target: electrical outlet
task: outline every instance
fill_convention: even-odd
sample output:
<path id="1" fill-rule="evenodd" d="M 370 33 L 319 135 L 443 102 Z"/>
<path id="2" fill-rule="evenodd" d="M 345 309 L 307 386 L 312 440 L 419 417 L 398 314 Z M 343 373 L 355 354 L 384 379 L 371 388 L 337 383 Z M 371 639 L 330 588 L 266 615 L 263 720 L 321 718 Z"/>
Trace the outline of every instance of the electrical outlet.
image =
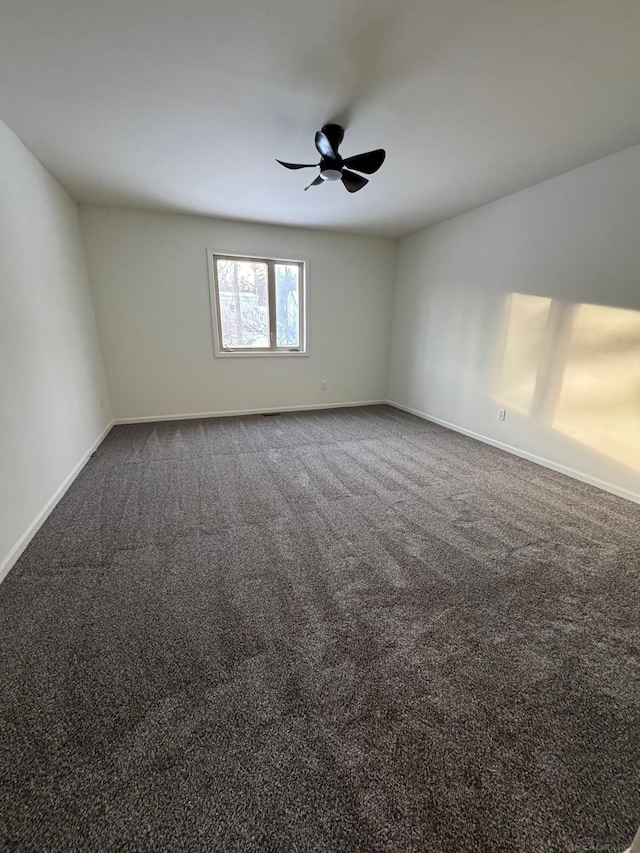
<path id="1" fill-rule="evenodd" d="M 501 421 L 505 421 L 506 417 L 506 409 L 502 408 L 498 410 L 498 420 Z"/>
<path id="2" fill-rule="evenodd" d="M 323 379 L 322 381 L 321 379 L 321 390 L 323 390 L 323 391 L 327 389 L 327 381 Z"/>

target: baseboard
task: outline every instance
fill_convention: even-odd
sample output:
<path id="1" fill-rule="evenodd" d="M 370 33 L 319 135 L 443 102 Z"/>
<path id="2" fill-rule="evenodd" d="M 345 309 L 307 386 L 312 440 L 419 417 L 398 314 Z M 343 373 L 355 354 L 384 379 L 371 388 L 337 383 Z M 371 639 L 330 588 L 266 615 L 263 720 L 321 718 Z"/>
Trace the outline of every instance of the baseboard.
<path id="1" fill-rule="evenodd" d="M 356 407 L 386 404 L 386 400 L 371 400 L 367 401 L 356 401 L 277 407 L 234 410 L 216 411 L 147 416 L 128 418 L 115 418 L 113 424 L 129 424 L 207 418 L 239 416 L 247 415 L 317 410 L 346 407 Z"/>
<path id="2" fill-rule="evenodd" d="M 390 400 L 385 400 L 386 404 L 475 439 L 552 470 L 634 502 L 640 503 L 640 494 L 628 489 L 592 476 L 556 462 L 521 449 L 449 422 L 442 419 L 411 408 Z"/>
<path id="3" fill-rule="evenodd" d="M 0 564 L 0 583 L 4 580 L 37 532 L 76 478 L 91 456 L 107 435 L 114 423 L 112 419 L 98 438 L 84 454 L 23 534 Z"/>

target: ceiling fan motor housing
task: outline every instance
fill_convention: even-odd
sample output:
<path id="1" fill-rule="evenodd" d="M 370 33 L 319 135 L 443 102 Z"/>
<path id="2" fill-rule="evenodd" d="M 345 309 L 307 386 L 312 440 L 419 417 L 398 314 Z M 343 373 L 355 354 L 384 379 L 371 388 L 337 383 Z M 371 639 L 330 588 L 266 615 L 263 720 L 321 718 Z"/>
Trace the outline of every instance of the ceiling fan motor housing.
<path id="1" fill-rule="evenodd" d="M 320 175 L 323 180 L 330 181 L 341 180 L 343 164 L 342 158 L 339 156 L 334 159 L 323 157 L 320 163 Z"/>

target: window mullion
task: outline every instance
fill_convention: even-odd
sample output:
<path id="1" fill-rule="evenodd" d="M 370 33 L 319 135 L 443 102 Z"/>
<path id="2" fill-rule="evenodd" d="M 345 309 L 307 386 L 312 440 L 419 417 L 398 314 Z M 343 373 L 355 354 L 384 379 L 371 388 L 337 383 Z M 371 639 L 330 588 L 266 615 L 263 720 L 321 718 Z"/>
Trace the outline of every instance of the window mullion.
<path id="1" fill-rule="evenodd" d="M 277 329 L 276 306 L 275 271 L 275 262 L 271 260 L 267 261 L 268 273 L 268 288 L 269 310 L 269 333 L 270 349 L 277 349 Z"/>
<path id="2" fill-rule="evenodd" d="M 306 350 L 306 341 L 304 335 L 306 327 L 305 320 L 306 304 L 305 306 L 306 288 L 304 277 L 304 268 L 302 264 L 298 264 L 298 345 L 300 350 Z"/>

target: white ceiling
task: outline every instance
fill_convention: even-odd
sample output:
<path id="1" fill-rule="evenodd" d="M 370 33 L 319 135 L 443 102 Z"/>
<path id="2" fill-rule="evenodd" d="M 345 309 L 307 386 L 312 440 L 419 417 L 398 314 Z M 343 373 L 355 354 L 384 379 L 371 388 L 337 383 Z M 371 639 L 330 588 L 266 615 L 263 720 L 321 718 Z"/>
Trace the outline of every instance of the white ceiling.
<path id="1" fill-rule="evenodd" d="M 0 15 L 0 116 L 77 200 L 398 236 L 640 142 L 640 2 L 634 0 L 235 0 L 2 0 Z M 388 161 L 359 194 L 349 195 L 339 183 L 304 190 L 314 171 L 285 171 L 274 159 L 315 163 L 314 132 L 330 120 L 348 128 L 341 150 L 343 157 L 384 146 Z"/>

